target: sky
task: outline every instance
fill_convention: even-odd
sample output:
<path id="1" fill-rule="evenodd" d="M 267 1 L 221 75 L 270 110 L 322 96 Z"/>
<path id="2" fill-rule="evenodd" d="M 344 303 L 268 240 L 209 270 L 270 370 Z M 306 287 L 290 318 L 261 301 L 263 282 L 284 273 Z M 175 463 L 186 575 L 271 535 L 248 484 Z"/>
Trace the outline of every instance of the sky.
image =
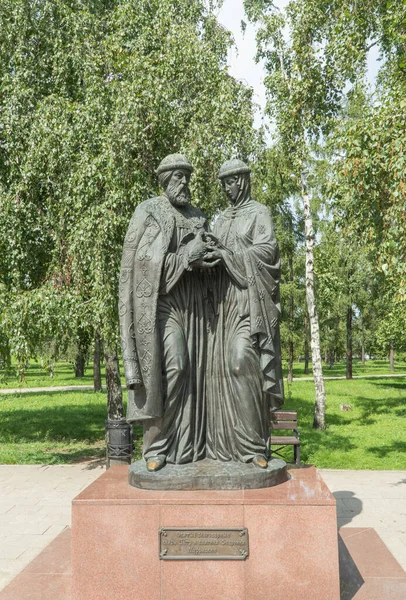
<path id="1" fill-rule="evenodd" d="M 218 14 L 218 19 L 221 24 L 233 34 L 237 49 L 232 48 L 229 52 L 229 66 L 230 74 L 237 79 L 242 80 L 254 89 L 254 102 L 260 105 L 260 110 L 256 114 L 255 125 L 260 127 L 262 120 L 262 116 L 266 101 L 265 94 L 265 88 L 263 84 L 264 74 L 264 70 L 262 64 L 256 64 L 254 58 L 256 53 L 255 28 L 249 22 L 243 35 L 241 28 L 241 20 L 248 22 L 244 14 L 243 0 L 224 0 L 224 4 Z"/>
<path id="2" fill-rule="evenodd" d="M 265 89 L 263 82 L 265 72 L 262 64 L 256 64 L 254 58 L 256 53 L 255 28 L 247 20 L 244 14 L 243 0 L 224 0 L 223 6 L 218 13 L 218 19 L 221 24 L 233 34 L 237 49 L 232 48 L 229 53 L 229 66 L 230 74 L 236 78 L 243 81 L 253 88 L 254 92 L 254 100 L 260 107 L 255 116 L 255 124 L 258 128 L 262 122 L 264 109 L 266 104 Z M 378 49 L 375 47 L 370 50 L 368 61 L 368 79 L 373 87 L 379 66 L 378 57 Z M 275 0 L 274 4 L 282 9 L 290 0 Z M 242 34 L 241 25 L 242 19 L 247 23 L 246 32 Z"/>

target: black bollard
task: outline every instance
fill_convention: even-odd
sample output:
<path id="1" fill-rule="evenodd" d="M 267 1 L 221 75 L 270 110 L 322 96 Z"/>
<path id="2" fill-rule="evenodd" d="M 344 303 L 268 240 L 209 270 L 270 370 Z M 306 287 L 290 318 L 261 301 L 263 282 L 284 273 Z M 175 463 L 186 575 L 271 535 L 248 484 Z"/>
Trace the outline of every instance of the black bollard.
<path id="1" fill-rule="evenodd" d="M 132 426 L 128 424 L 125 419 L 115 420 L 107 419 L 105 424 L 106 440 L 106 469 L 110 469 L 110 466 L 127 464 L 131 464 L 133 453 L 133 443 Z"/>

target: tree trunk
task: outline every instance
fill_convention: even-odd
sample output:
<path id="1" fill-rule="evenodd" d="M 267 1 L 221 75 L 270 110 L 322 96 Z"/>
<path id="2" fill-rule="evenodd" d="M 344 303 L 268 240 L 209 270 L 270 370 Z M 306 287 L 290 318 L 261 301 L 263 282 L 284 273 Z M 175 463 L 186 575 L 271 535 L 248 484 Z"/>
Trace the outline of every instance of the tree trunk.
<path id="1" fill-rule="evenodd" d="M 352 379 L 353 356 L 352 345 L 352 305 L 347 306 L 346 330 L 347 336 L 347 350 L 346 371 L 346 379 Z"/>
<path id="2" fill-rule="evenodd" d="M 7 341 L 6 341 L 3 348 L 1 358 L 0 356 L 0 361 L 1 365 L 0 368 L 5 370 L 5 373 L 9 371 L 11 367 L 11 352 Z"/>
<path id="3" fill-rule="evenodd" d="M 119 420 L 124 418 L 123 397 L 120 376 L 118 358 L 116 349 L 105 346 L 105 359 L 106 379 L 107 395 L 108 399 L 107 406 L 107 415 L 109 420 Z"/>
<path id="4" fill-rule="evenodd" d="M 75 377 L 84 377 L 85 371 L 85 356 L 80 352 L 78 352 L 78 353 L 75 360 Z"/>
<path id="5" fill-rule="evenodd" d="M 365 365 L 366 361 L 365 356 L 365 347 L 364 342 L 362 342 L 361 347 L 361 355 L 362 365 Z"/>
<path id="6" fill-rule="evenodd" d="M 288 371 L 287 380 L 290 384 L 293 380 L 293 370 L 294 352 L 294 348 L 293 341 L 289 340 L 289 350 L 288 367 Z"/>
<path id="7" fill-rule="evenodd" d="M 314 241 L 313 227 L 310 200 L 307 189 L 307 184 L 304 173 L 302 176 L 302 194 L 304 209 L 305 224 L 306 244 L 306 297 L 310 324 L 311 342 L 312 366 L 316 397 L 315 404 L 313 427 L 319 429 L 325 430 L 325 408 L 326 400 L 324 382 L 322 372 L 322 367 L 320 347 L 320 340 L 318 314 L 316 308 L 314 288 L 314 255 L 313 251 Z"/>
<path id="8" fill-rule="evenodd" d="M 393 372 L 394 372 L 395 368 L 394 367 L 394 344 L 393 340 L 391 340 L 390 345 L 389 357 L 390 367 L 390 371 Z"/>
<path id="9" fill-rule="evenodd" d="M 101 367 L 101 358 L 100 337 L 97 331 L 94 338 L 94 348 L 93 363 L 94 385 L 94 392 L 102 392 Z"/>
<path id="10" fill-rule="evenodd" d="M 25 358 L 22 362 L 22 360 L 18 360 L 17 372 L 18 374 L 19 379 L 19 383 L 23 383 L 26 382 L 26 378 L 25 374 L 26 368 L 26 362 Z"/>
<path id="11" fill-rule="evenodd" d="M 289 348 L 288 371 L 288 375 L 287 379 L 290 384 L 293 380 L 293 372 L 294 350 L 293 338 L 294 318 L 294 307 L 293 286 L 291 286 L 290 308 L 289 323 L 290 334 L 290 338 L 288 346 Z M 289 257 L 289 279 L 292 283 L 294 278 L 293 267 L 293 259 L 291 255 Z"/>
<path id="12" fill-rule="evenodd" d="M 305 316 L 305 332 L 304 353 L 304 357 L 305 363 L 304 368 L 304 372 L 307 376 L 309 373 L 309 352 L 308 333 L 308 329 L 309 325 L 308 320 L 308 315 L 306 311 Z"/>
<path id="13" fill-rule="evenodd" d="M 330 348 L 329 353 L 329 369 L 333 369 L 334 368 L 335 360 L 335 356 L 334 349 L 332 348 Z"/>
<path id="14" fill-rule="evenodd" d="M 75 377 L 84 377 L 86 361 L 89 344 L 89 337 L 88 332 L 83 329 L 79 329 L 77 335 L 77 353 L 75 361 Z"/>
<path id="15" fill-rule="evenodd" d="M 328 362 L 328 353 L 327 346 L 324 351 L 324 363 L 327 364 Z"/>

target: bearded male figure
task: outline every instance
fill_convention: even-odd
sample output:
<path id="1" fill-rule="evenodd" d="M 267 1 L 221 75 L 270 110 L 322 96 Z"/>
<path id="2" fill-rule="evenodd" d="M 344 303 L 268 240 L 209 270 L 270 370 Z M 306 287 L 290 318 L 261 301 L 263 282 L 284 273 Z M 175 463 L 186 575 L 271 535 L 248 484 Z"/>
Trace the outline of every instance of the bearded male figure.
<path id="1" fill-rule="evenodd" d="M 203 259 L 208 247 L 203 237 L 208 224 L 203 213 L 191 205 L 188 184 L 193 167 L 183 155 L 175 154 L 166 157 L 160 164 L 156 172 L 164 191 L 163 195 L 145 201 L 137 207 L 129 225 L 124 244 L 120 277 L 119 308 L 124 369 L 128 393 L 127 422 L 144 422 L 144 456 L 149 471 L 158 471 L 166 462 L 180 464 L 199 460 L 205 456 L 206 429 L 205 392 L 205 363 L 207 355 L 207 281 L 203 271 L 217 264 Z"/>
<path id="2" fill-rule="evenodd" d="M 207 258 L 221 260 L 216 287 L 217 320 L 210 338 L 207 377 L 207 432 L 206 453 L 207 457 L 224 461 L 233 460 L 252 463 L 260 468 L 268 468 L 269 411 L 283 405 L 283 388 L 279 328 L 280 307 L 279 292 L 280 256 L 269 209 L 250 198 L 250 169 L 244 162 L 234 159 L 224 163 L 218 174 L 230 205 L 219 217 L 214 226 L 214 232 L 220 243 L 208 251 Z"/>

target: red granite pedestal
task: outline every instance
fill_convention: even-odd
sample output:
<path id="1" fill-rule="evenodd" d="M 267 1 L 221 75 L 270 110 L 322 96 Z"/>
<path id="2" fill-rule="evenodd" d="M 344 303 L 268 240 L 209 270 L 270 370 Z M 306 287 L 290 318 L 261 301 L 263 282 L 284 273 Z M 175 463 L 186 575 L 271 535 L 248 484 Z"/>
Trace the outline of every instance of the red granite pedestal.
<path id="1" fill-rule="evenodd" d="M 275 487 L 257 490 L 217 491 L 145 491 L 127 485 L 127 467 L 113 467 L 72 501 L 72 544 L 73 600 L 304 600 L 339 600 L 340 594 L 335 500 L 314 467 L 292 470 L 290 480 Z M 197 560 L 165 561 L 159 559 L 159 527 L 216 527 L 220 528 L 247 527 L 249 536 L 249 557 L 240 561 L 218 560 Z"/>

